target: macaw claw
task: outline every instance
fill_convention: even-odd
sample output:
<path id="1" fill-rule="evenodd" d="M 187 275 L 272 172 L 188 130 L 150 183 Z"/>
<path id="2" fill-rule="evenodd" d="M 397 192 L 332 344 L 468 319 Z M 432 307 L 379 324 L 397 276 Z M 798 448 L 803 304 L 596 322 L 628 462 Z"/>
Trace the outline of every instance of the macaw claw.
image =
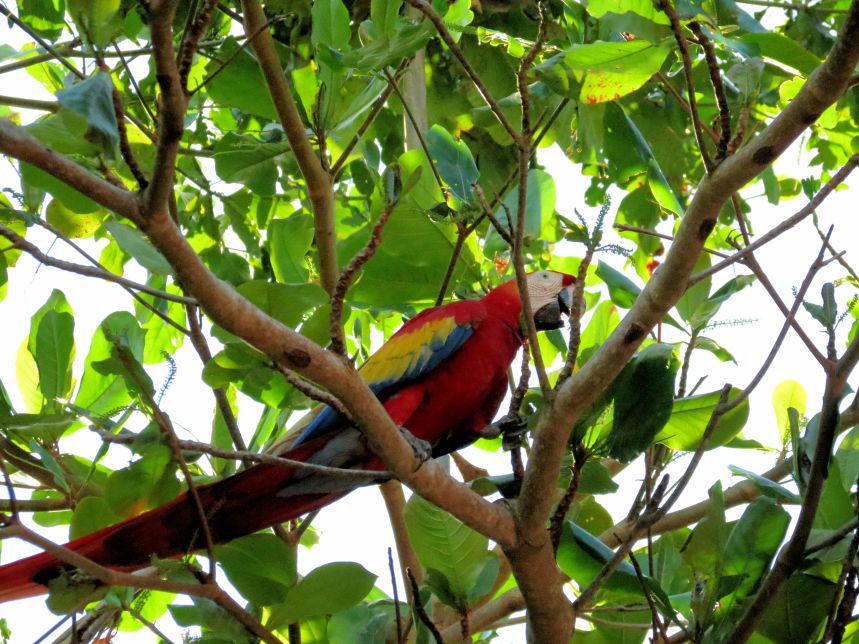
<path id="1" fill-rule="evenodd" d="M 517 413 L 512 413 L 504 416 L 483 428 L 478 434 L 483 438 L 493 439 L 503 435 L 503 449 L 510 450 L 520 445 L 521 437 L 528 431 L 528 419 Z"/>
<path id="2" fill-rule="evenodd" d="M 421 465 L 429 460 L 432 456 L 432 446 L 428 441 L 418 438 L 405 427 L 399 427 L 402 436 L 410 446 Z"/>

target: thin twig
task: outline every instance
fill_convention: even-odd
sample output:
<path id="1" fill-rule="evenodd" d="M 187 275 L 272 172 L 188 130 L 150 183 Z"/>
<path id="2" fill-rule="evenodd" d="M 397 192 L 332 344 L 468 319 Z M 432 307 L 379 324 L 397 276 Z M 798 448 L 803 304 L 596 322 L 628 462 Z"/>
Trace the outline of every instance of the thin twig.
<path id="1" fill-rule="evenodd" d="M 435 302 L 435 306 L 440 306 L 446 298 L 448 289 L 457 265 L 463 247 L 468 235 L 467 229 L 458 226 L 457 236 L 452 253 L 451 258 L 449 262 Z"/>
<path id="2" fill-rule="evenodd" d="M 333 478 L 359 479 L 369 481 L 374 481 L 391 476 L 388 472 L 381 470 L 346 469 L 320 465 L 262 453 L 237 450 L 229 450 L 213 447 L 208 443 L 178 439 L 177 443 L 181 449 L 185 451 L 204 454 L 224 459 L 235 460 L 245 460 L 263 464 L 272 465 Z M 135 434 L 117 435 L 93 425 L 89 428 L 99 435 L 103 441 L 116 444 L 131 445 L 137 438 Z"/>
<path id="3" fill-rule="evenodd" d="M 348 411 L 339 400 L 332 394 L 321 389 L 281 364 L 277 363 L 275 367 L 293 387 L 311 399 L 322 403 L 334 409 L 339 413 L 347 418 L 350 418 Z"/>
<path id="4" fill-rule="evenodd" d="M 815 211 L 820 204 L 835 190 L 859 164 L 859 154 L 854 154 L 813 197 L 806 206 L 736 253 L 705 270 L 690 276 L 687 282 L 690 286 L 722 270 L 728 266 L 741 260 L 748 255 L 779 236 L 786 231 L 792 228 Z"/>
<path id="5" fill-rule="evenodd" d="M 375 254 L 382 240 L 382 232 L 399 200 L 395 198 L 384 206 L 384 208 L 373 228 L 366 244 L 348 263 L 341 272 L 331 295 L 330 331 L 331 343 L 331 350 L 343 356 L 346 356 L 345 338 L 342 326 L 342 315 L 344 300 L 350 286 L 359 271 Z"/>
<path id="6" fill-rule="evenodd" d="M 539 346 L 539 342 L 531 304 L 524 263 L 523 250 L 527 201 L 529 167 L 531 154 L 532 129 L 528 74 L 534 61 L 539 54 L 546 40 L 548 23 L 545 6 L 539 2 L 540 23 L 535 43 L 522 60 L 516 75 L 517 87 L 520 98 L 522 111 L 521 122 L 521 134 L 513 139 L 518 142 L 518 175 L 519 185 L 515 233 L 513 237 L 512 258 L 522 309 L 522 323 L 528 343 L 528 348 L 533 361 L 544 400 L 551 400 L 552 391 Z"/>
<path id="7" fill-rule="evenodd" d="M 688 101 L 696 139 L 703 164 L 708 174 L 713 171 L 713 164 L 706 149 L 700 117 L 698 110 L 693 77 L 692 62 L 690 56 L 686 39 L 683 33 L 679 16 L 669 0 L 659 0 L 659 8 L 668 16 L 675 39 L 680 49 L 687 86 Z"/>
<path id="8" fill-rule="evenodd" d="M 331 177 L 336 181 L 344 164 L 348 159 L 351 153 L 383 108 L 391 94 L 396 88 L 396 80 L 408 67 L 410 61 L 407 59 L 402 62 L 395 72 L 393 78 L 393 82 L 389 81 L 385 88 L 371 106 L 365 118 L 351 139 L 335 162 L 331 166 L 330 173 Z"/>
<path id="9" fill-rule="evenodd" d="M 514 142 L 518 142 L 520 137 L 503 112 L 500 106 L 486 87 L 479 75 L 465 56 L 448 29 L 442 17 L 437 13 L 433 7 L 424 0 L 406 0 L 409 4 L 417 9 L 433 23 L 442 39 L 460 63 L 471 81 L 489 107 L 493 114 Z"/>
<path id="10" fill-rule="evenodd" d="M 0 235 L 11 241 L 12 247 L 28 253 L 42 264 L 66 271 L 115 283 L 123 286 L 167 301 L 176 302 L 196 307 L 196 299 L 171 293 L 154 288 L 147 285 L 138 283 L 110 272 L 103 268 L 86 266 L 67 261 L 54 258 L 45 254 L 37 247 L 4 225 L 0 224 Z"/>
<path id="11" fill-rule="evenodd" d="M 654 602 L 650 588 L 646 582 L 645 578 L 640 565 L 634 553 L 629 553 L 628 558 L 634 569 L 651 613 L 652 627 L 654 635 L 654 641 L 660 641 L 655 638 L 660 636 L 662 642 L 667 641 L 668 637 L 665 625 L 659 616 L 658 610 Z"/>
<path id="12" fill-rule="evenodd" d="M 56 60 L 64 66 L 78 78 L 81 79 L 85 78 L 84 74 L 77 69 L 63 54 L 42 38 L 37 33 L 21 20 L 6 7 L 4 3 L 0 2 L 0 14 L 4 15 L 9 21 L 17 26 L 35 41 Z"/>
<path id="13" fill-rule="evenodd" d="M 247 447 L 238 425 L 237 420 L 224 389 L 219 387 L 212 388 L 217 406 L 234 446 L 239 450 L 246 451 Z M 202 329 L 199 310 L 193 306 L 186 304 L 185 311 L 189 327 L 189 335 L 192 345 L 200 358 L 204 366 L 213 358 Z"/>
<path id="14" fill-rule="evenodd" d="M 413 608 L 421 621 L 430 632 L 435 640 L 436 644 L 443 644 L 443 640 L 438 629 L 427 614 L 421 602 L 418 584 L 413 575 L 411 569 L 407 569 L 406 574 L 410 583 L 412 588 L 413 604 Z"/>
<path id="15" fill-rule="evenodd" d="M 703 31 L 697 21 L 690 21 L 689 27 L 695 35 L 704 52 L 714 92 L 720 115 L 720 137 L 718 142 L 716 155 L 714 160 L 717 165 L 727 156 L 728 148 L 731 138 L 731 117 L 718 62 L 712 42 Z"/>
<path id="16" fill-rule="evenodd" d="M 187 82 L 194 54 L 201 37 L 207 27 L 218 4 L 217 0 L 207 0 L 198 13 L 189 9 L 188 20 L 191 24 L 184 32 L 177 56 L 177 65 L 182 86 L 187 92 Z"/>
<path id="17" fill-rule="evenodd" d="M 405 640 L 404 639 L 401 621 L 400 609 L 398 595 L 398 591 L 392 552 L 392 550 L 389 546 L 387 550 L 389 570 L 393 591 L 393 595 L 395 614 L 395 618 L 397 638 L 397 644 L 403 644 Z"/>

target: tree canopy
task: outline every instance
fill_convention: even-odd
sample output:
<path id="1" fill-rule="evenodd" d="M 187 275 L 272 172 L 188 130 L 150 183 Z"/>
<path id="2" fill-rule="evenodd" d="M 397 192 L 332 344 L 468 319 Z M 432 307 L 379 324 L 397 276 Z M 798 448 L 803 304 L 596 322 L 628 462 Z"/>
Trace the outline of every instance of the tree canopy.
<path id="1" fill-rule="evenodd" d="M 158 561 L 135 577 L 65 558 L 81 571 L 53 579 L 44 609 L 60 614 L 84 610 L 67 641 L 93 641 L 107 633 L 149 629 L 155 641 L 167 616 L 201 642 L 488 641 L 524 616 L 530 641 L 641 642 L 849 641 L 858 631 L 852 614 L 859 587 L 856 484 L 859 473 L 859 403 L 853 371 L 859 361 L 859 277 L 851 264 L 857 239 L 817 225 L 819 215 L 859 162 L 859 1 L 677 0 L 326 0 L 218 2 L 214 0 L 20 0 L 0 13 L 32 43 L 22 48 L 0 43 L 0 80 L 28 74 L 56 97 L 50 102 L 16 94 L 15 82 L 1 84 L 0 149 L 19 175 L 0 192 L 0 296 L 29 274 L 16 269 L 23 255 L 70 274 L 95 298 L 116 298 L 115 307 L 82 345 L 68 296 L 57 288 L 29 320 L 29 334 L 19 347 L 4 339 L 2 360 L 14 364 L 18 382 L 0 382 L 1 535 L 51 550 L 39 527 L 67 525 L 73 539 L 167 502 L 188 486 L 217 480 L 277 453 L 295 422 L 322 402 L 346 410 L 396 480 L 382 486 L 399 557 L 389 570 L 366 570 L 351 552 L 299 576 L 301 553 L 315 544 L 314 515 L 174 560 Z M 430 306 L 482 294 L 502 282 L 540 268 L 578 275 L 569 328 L 541 334 L 523 317 L 524 360 L 510 375 L 510 395 L 499 414 L 525 417 L 528 433 L 479 443 L 492 459 L 494 476 L 455 453 L 452 467 L 421 461 L 355 369 L 406 320 Z M 730 346 L 741 325 L 714 336 L 723 304 L 749 290 L 783 314 L 769 359 L 754 365 Z M 195 378 L 198 368 L 211 397 L 196 401 L 195 436 L 175 427 L 163 398 L 174 378 Z M 755 389 L 790 335 L 800 339 L 807 359 L 772 392 Z M 805 278 L 788 293 L 756 258 L 765 245 L 808 265 Z M 781 441 L 767 446 L 743 436 L 751 405 L 768 405 L 771 392 Z M 709 472 L 698 467 L 705 451 L 760 450 L 759 468 Z M 559 150 L 589 181 L 573 213 L 559 202 L 567 166 L 544 161 L 546 150 Z M 803 165 L 784 175 L 772 163 L 799 140 Z M 712 361 L 738 365 L 729 384 L 701 378 Z M 77 261 L 58 260 L 47 238 L 76 249 Z M 192 348 L 196 366 L 176 371 L 174 354 Z M 822 400 L 808 399 L 802 383 L 824 382 Z M 685 507 L 680 494 L 696 486 L 705 501 Z M 755 212 L 762 199 L 778 209 L 778 221 Z M 90 433 L 101 439 L 95 454 L 75 438 Z M 639 473 L 633 485 L 613 479 L 630 468 Z M 785 239 L 794 230 L 805 231 L 801 248 Z M 742 480 L 728 488 L 717 480 L 732 473 Z M 0 304 L 3 319 L 23 315 Z M 614 521 L 605 506 L 627 508 Z"/>

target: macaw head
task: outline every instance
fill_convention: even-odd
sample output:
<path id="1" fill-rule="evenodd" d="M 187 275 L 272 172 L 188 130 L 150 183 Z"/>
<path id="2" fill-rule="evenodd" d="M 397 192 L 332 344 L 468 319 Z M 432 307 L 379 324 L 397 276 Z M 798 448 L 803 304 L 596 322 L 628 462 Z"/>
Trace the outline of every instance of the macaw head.
<path id="1" fill-rule="evenodd" d="M 570 315 L 570 310 L 572 302 L 572 293 L 576 278 L 568 274 L 547 270 L 531 272 L 526 278 L 527 286 L 536 327 L 539 330 L 549 330 L 561 328 L 563 324 L 562 314 Z"/>

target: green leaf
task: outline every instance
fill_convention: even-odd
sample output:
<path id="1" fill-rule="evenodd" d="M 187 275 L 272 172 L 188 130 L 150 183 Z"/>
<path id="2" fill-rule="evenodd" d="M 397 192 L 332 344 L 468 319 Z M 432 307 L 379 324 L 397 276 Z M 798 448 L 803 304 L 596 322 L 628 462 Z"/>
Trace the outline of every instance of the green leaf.
<path id="1" fill-rule="evenodd" d="M 817 633 L 828 613 L 838 589 L 836 584 L 815 575 L 799 572 L 790 576 L 772 600 L 756 631 L 774 642 L 813 642 Z"/>
<path id="2" fill-rule="evenodd" d="M 425 568 L 437 571 L 447 582 L 452 598 L 442 598 L 458 608 L 466 606 L 469 593 L 477 581 L 487 556 L 488 539 L 464 524 L 446 512 L 417 495 L 413 495 L 406 504 L 404 516 L 410 539 L 416 554 Z"/>
<path id="3" fill-rule="evenodd" d="M 37 329 L 34 355 L 39 372 L 39 381 L 43 395 L 49 400 L 66 397 L 71 386 L 72 377 L 71 370 L 74 353 L 74 317 L 65 311 L 49 310 L 42 317 Z"/>
<path id="4" fill-rule="evenodd" d="M 637 285 L 624 275 L 600 259 L 596 272 L 596 275 L 603 280 L 608 288 L 611 300 L 618 306 L 622 308 L 630 308 L 641 290 Z"/>
<path id="5" fill-rule="evenodd" d="M 58 92 L 56 96 L 62 106 L 85 118 L 88 126 L 84 136 L 98 145 L 108 158 L 115 158 L 119 142 L 118 128 L 112 94 L 114 86 L 109 74 L 99 71 L 84 80 Z"/>
<path id="6" fill-rule="evenodd" d="M 591 583 L 596 576 L 613 555 L 613 551 L 592 534 L 572 521 L 565 521 L 557 553 L 558 567 L 575 581 L 580 588 L 584 588 Z M 607 591 L 639 597 L 642 591 L 640 582 L 633 565 L 624 559 L 602 587 Z"/>
<path id="7" fill-rule="evenodd" d="M 729 470 L 735 474 L 751 480 L 762 494 L 773 499 L 783 501 L 790 503 L 801 503 L 801 498 L 797 495 L 786 488 L 773 481 L 753 472 L 733 465 L 729 465 Z"/>
<path id="8" fill-rule="evenodd" d="M 730 533 L 725 549 L 721 578 L 734 577 L 739 578 L 739 583 L 729 595 L 721 597 L 720 613 L 728 615 L 732 613 L 731 608 L 753 592 L 767 570 L 785 535 L 790 521 L 790 515 L 769 498 L 760 497 L 749 505 Z M 717 591 L 717 599 L 722 595 Z"/>
<path id="9" fill-rule="evenodd" d="M 215 170 L 219 177 L 225 181 L 243 184 L 259 195 L 265 197 L 274 196 L 278 172 L 277 159 L 291 150 L 289 143 L 285 141 L 274 143 L 263 143 L 252 137 L 228 132 L 214 145 Z"/>
<path id="10" fill-rule="evenodd" d="M 683 209 L 669 183 L 661 167 L 654 154 L 651 146 L 625 108 L 619 104 L 613 104 L 612 109 L 621 111 L 634 143 L 633 149 L 637 152 L 637 155 L 647 167 L 648 186 L 654 198 L 660 207 L 679 216 L 683 216 Z"/>
<path id="11" fill-rule="evenodd" d="M 473 185 L 479 177 L 479 173 L 470 150 L 464 142 L 458 141 L 445 129 L 439 125 L 434 125 L 427 134 L 427 145 L 430 154 L 435 161 L 437 170 L 442 179 L 456 198 L 467 203 L 471 203 L 473 199 Z"/>
<path id="12" fill-rule="evenodd" d="M 789 419 L 789 408 L 795 409 L 799 417 L 804 416 L 807 408 L 807 395 L 803 386 L 796 380 L 784 380 L 774 387 L 772 398 L 772 403 L 775 411 L 778 430 L 783 442 L 787 441 L 790 437 L 791 426 Z"/>
<path id="13" fill-rule="evenodd" d="M 681 555 L 696 577 L 715 580 L 720 568 L 728 535 L 728 531 L 725 516 L 725 501 L 721 482 L 717 481 L 709 490 L 709 502 L 707 514 L 697 525 L 681 551 Z"/>
<path id="14" fill-rule="evenodd" d="M 59 199 L 52 199 L 46 209 L 46 215 L 47 221 L 64 235 L 72 239 L 90 237 L 99 229 L 106 214 L 105 210 L 97 210 L 91 213 L 77 213 L 69 209 Z"/>
<path id="15" fill-rule="evenodd" d="M 122 516 L 115 514 L 105 497 L 88 496 L 80 500 L 75 507 L 70 524 L 70 539 L 80 538 L 121 520 Z"/>
<path id="16" fill-rule="evenodd" d="M 311 33 L 311 42 L 317 47 L 324 45 L 334 49 L 348 49 L 351 36 L 350 23 L 348 10 L 340 0 L 316 0 L 313 4 L 311 11 L 312 28 Z"/>
<path id="17" fill-rule="evenodd" d="M 821 59 L 808 49 L 793 39 L 783 34 L 776 32 L 768 32 L 766 33 L 748 33 L 738 37 L 741 42 L 755 45 L 760 56 L 774 60 L 796 70 L 807 78 L 821 63 Z"/>
<path id="18" fill-rule="evenodd" d="M 162 485 L 170 479 L 176 481 L 171 464 L 172 454 L 170 448 L 165 445 L 154 443 L 141 451 L 141 458 L 131 463 L 128 467 L 115 471 L 110 477 L 106 490 L 105 499 L 114 515 L 121 517 L 132 516 L 158 504 L 161 499 Z"/>
<path id="19" fill-rule="evenodd" d="M 85 35 L 89 42 L 100 47 L 107 45 L 119 30 L 121 20 L 119 14 L 121 0 L 67 0 L 69 12 L 73 19 L 80 33 Z"/>
<path id="20" fill-rule="evenodd" d="M 316 284 L 310 283 L 286 284 L 273 283 L 262 280 L 254 280 L 240 285 L 237 291 L 266 313 L 288 326 L 295 328 L 301 321 L 306 313 L 312 309 L 326 304 L 329 299 L 324 290 Z"/>
<path id="21" fill-rule="evenodd" d="M 108 359 L 112 356 L 113 342 L 120 337 L 138 360 L 142 360 L 144 345 L 144 332 L 131 314 L 122 310 L 111 314 L 103 321 L 95 331 L 85 363 L 84 373 L 74 402 L 76 406 L 89 410 L 90 414 L 95 417 L 114 412 L 131 401 L 130 395 L 123 379 L 112 373 L 101 373 L 92 366 Z"/>
<path id="22" fill-rule="evenodd" d="M 390 34 L 394 32 L 399 21 L 399 13 L 403 4 L 403 0 L 371 0 L 370 7 L 370 17 L 374 24 L 385 34 Z"/>
<path id="23" fill-rule="evenodd" d="M 303 282 L 307 280 L 309 272 L 305 257 L 310 249 L 314 233 L 313 224 L 311 217 L 300 214 L 284 219 L 275 219 L 269 224 L 268 233 L 268 239 L 271 262 L 274 275 L 279 282 L 290 283 Z"/>
<path id="24" fill-rule="evenodd" d="M 702 336 L 697 337 L 695 347 L 709 352 L 711 353 L 722 362 L 734 362 L 736 365 L 736 360 L 733 355 L 726 349 L 710 338 Z"/>
<path id="25" fill-rule="evenodd" d="M 404 59 L 412 57 L 417 51 L 423 48 L 436 33 L 435 28 L 430 21 L 426 20 L 415 24 L 408 24 L 398 29 L 392 34 L 382 35 L 372 40 L 362 47 L 346 53 L 338 60 L 343 67 L 351 67 L 363 72 L 369 72 L 387 67 Z"/>
<path id="26" fill-rule="evenodd" d="M 295 585 L 297 578 L 295 553 L 283 540 L 272 534 L 252 534 L 232 541 L 227 544 L 216 548 L 216 557 L 230 581 L 242 595 L 257 606 L 266 606 L 285 601 L 291 587 Z"/>
<path id="27" fill-rule="evenodd" d="M 716 391 L 680 399 L 674 401 L 672 413 L 666 425 L 654 440 L 660 442 L 675 450 L 694 451 L 700 442 L 713 411 L 719 400 L 722 391 Z M 724 445 L 740 432 L 748 419 L 749 411 L 749 403 L 747 399 L 720 419 L 707 444 L 707 450 Z M 740 393 L 740 389 L 732 388 L 729 394 L 729 400 Z"/>
<path id="28" fill-rule="evenodd" d="M 212 75 L 216 70 L 220 70 L 205 86 L 210 97 L 216 104 L 238 110 L 243 113 L 256 115 L 271 120 L 277 120 L 277 113 L 258 64 L 246 47 L 240 45 L 230 37 L 217 52 L 218 59 L 212 59 L 206 68 L 207 75 Z M 222 63 L 218 61 L 231 61 L 221 69 Z"/>
<path id="29" fill-rule="evenodd" d="M 373 587 L 376 576 L 357 563 L 338 562 L 324 565 L 313 570 L 290 590 L 285 601 L 272 606 L 270 616 L 266 623 L 267 628 L 277 630 L 289 624 L 312 617 L 339 612 L 353 607 L 365 597 Z"/>
<path id="30" fill-rule="evenodd" d="M 568 97 L 578 99 L 587 104 L 592 104 L 616 100 L 642 87 L 661 67 L 673 45 L 673 39 L 665 39 L 657 45 L 644 40 L 636 40 L 616 42 L 597 42 L 574 46 L 565 52 L 552 57 L 533 69 L 539 78 Z"/>
<path id="31" fill-rule="evenodd" d="M 533 240 L 551 241 L 555 239 L 554 230 L 556 198 L 556 189 L 553 177 L 548 173 L 541 170 L 530 170 L 528 174 L 528 188 L 525 207 L 525 229 L 524 234 L 526 242 Z M 518 201 L 519 189 L 517 183 L 505 196 L 502 203 L 495 211 L 495 217 L 506 230 L 515 230 L 518 219 Z M 507 243 L 497 233 L 494 228 L 490 228 L 486 236 L 484 252 L 487 256 L 508 249 Z M 508 222 L 508 211 L 511 215 Z"/>
<path id="32" fill-rule="evenodd" d="M 172 274 L 172 267 L 158 250 L 138 231 L 117 221 L 108 220 L 102 225 L 109 230 L 114 239 L 123 251 L 134 258 L 138 263 L 152 273 L 166 275 Z"/>
<path id="33" fill-rule="evenodd" d="M 709 297 L 712 283 L 711 277 L 708 276 L 686 289 L 683 295 L 677 302 L 675 306 L 679 314 L 681 319 L 688 323 L 691 319 L 698 307 Z M 692 274 L 696 274 L 710 267 L 711 262 L 709 253 L 703 252 L 700 253 L 693 269 Z"/>
<path id="34" fill-rule="evenodd" d="M 666 25 L 670 24 L 669 18 L 665 13 L 657 8 L 651 0 L 589 0 L 587 6 L 588 14 L 597 19 L 603 18 L 609 12 L 620 14 L 628 12 L 632 12 L 655 23 Z"/>
<path id="35" fill-rule="evenodd" d="M 25 189 L 30 190 L 44 191 L 61 200 L 64 206 L 75 213 L 92 213 L 99 209 L 99 205 L 95 201 L 74 189 L 64 182 L 41 170 L 27 163 L 21 162 L 20 166 L 22 185 Z M 35 208 L 42 203 L 43 195 L 36 199 L 37 203 L 27 202 Z"/>
<path id="36" fill-rule="evenodd" d="M 649 446 L 671 416 L 676 374 L 679 364 L 671 344 L 652 344 L 635 355 L 618 377 L 614 392 L 614 411 L 612 428 L 607 440 L 607 448 L 609 456 L 625 462 L 632 460 Z"/>
<path id="37" fill-rule="evenodd" d="M 689 321 L 694 330 L 700 330 L 707 326 L 707 325 L 720 308 L 722 304 L 736 293 L 753 283 L 755 279 L 754 276 L 742 275 L 733 278 L 721 287 L 701 304 L 697 308 Z"/>
<path id="38" fill-rule="evenodd" d="M 27 411 L 33 414 L 39 413 L 44 408 L 45 400 L 40 388 L 38 368 L 34 356 L 28 348 L 28 343 L 26 339 L 20 346 L 16 355 L 15 364 L 16 381 Z"/>

